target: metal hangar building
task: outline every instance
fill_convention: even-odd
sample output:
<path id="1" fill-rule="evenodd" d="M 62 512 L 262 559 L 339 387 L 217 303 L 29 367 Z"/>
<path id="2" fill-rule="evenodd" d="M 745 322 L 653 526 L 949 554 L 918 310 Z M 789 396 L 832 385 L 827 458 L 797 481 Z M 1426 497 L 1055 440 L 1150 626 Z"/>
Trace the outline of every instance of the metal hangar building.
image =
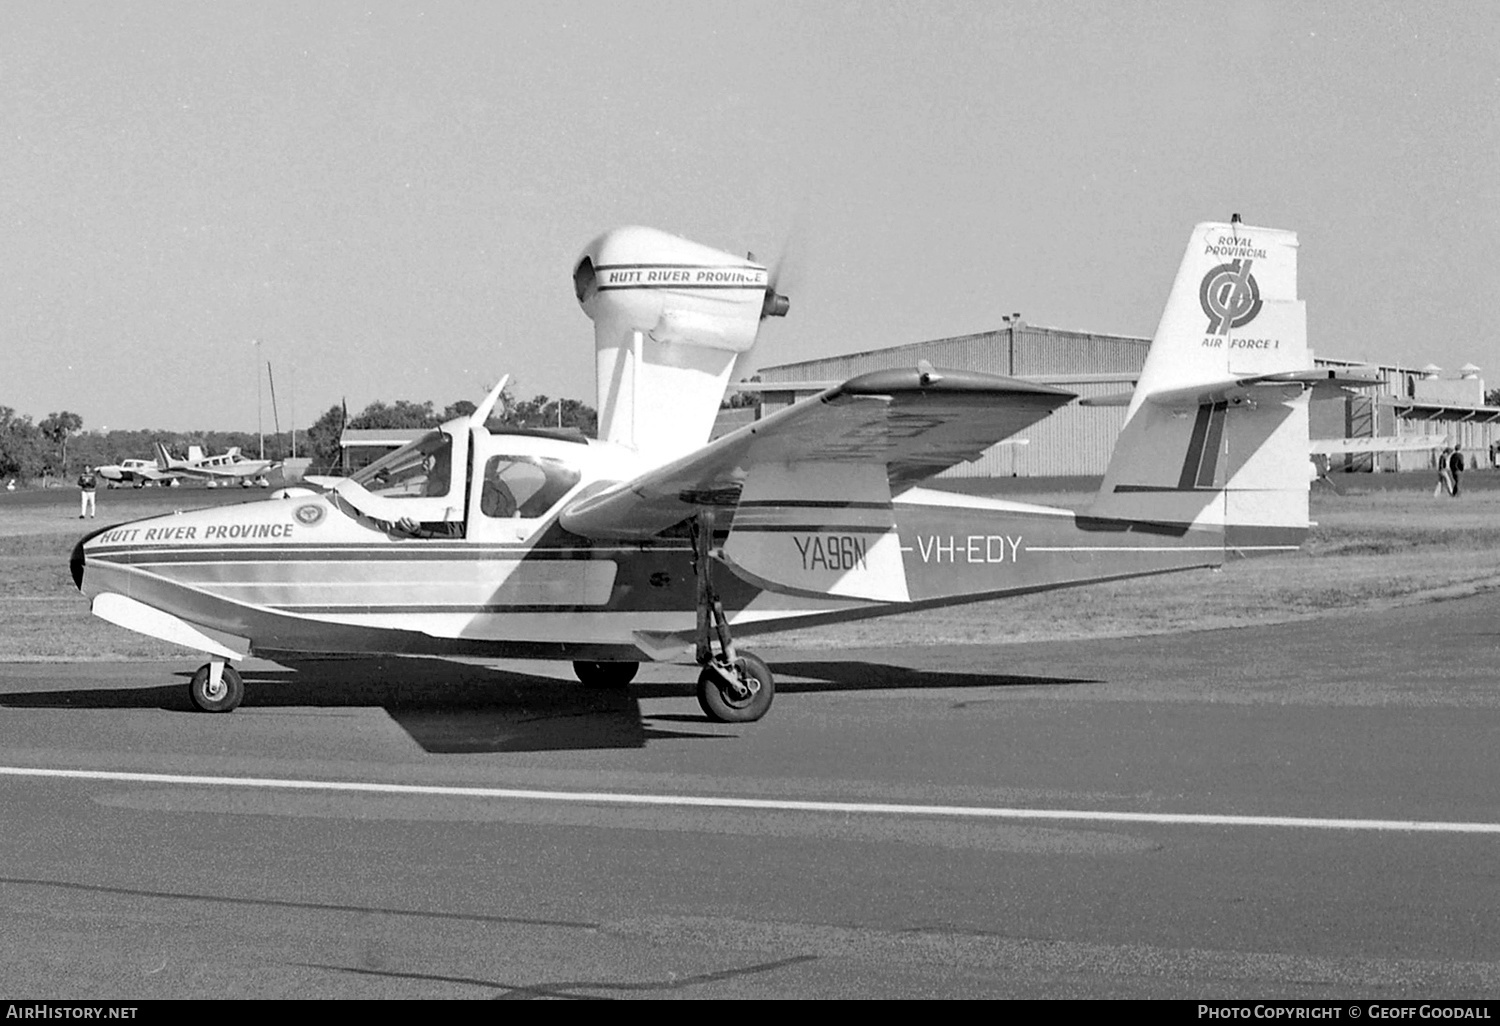
<path id="1" fill-rule="evenodd" d="M 761 368 L 762 417 L 801 398 L 868 371 L 915 366 L 922 359 L 936 367 L 1046 380 L 1084 397 L 1128 391 L 1137 379 L 1151 342 L 1147 338 L 1076 331 L 1028 324 L 1013 313 L 1002 329 Z M 1310 415 L 1312 439 L 1362 439 L 1369 450 L 1332 457 L 1331 470 L 1384 471 L 1428 469 L 1443 444 L 1457 443 L 1468 453 L 1470 466 L 1493 466 L 1492 450 L 1500 444 L 1500 407 L 1484 406 L 1485 388 L 1477 367 L 1466 365 L 1455 379 L 1434 366 L 1418 368 L 1376 364 L 1384 383 L 1340 399 L 1314 402 Z M 1125 407 L 1085 407 L 1073 402 L 1023 434 L 990 448 L 978 460 L 946 470 L 941 478 L 1102 476 L 1125 418 Z M 1316 367 L 1372 366 L 1363 361 L 1314 358 Z M 720 433 L 749 412 L 724 409 Z M 1395 438 L 1408 448 L 1381 448 Z"/>

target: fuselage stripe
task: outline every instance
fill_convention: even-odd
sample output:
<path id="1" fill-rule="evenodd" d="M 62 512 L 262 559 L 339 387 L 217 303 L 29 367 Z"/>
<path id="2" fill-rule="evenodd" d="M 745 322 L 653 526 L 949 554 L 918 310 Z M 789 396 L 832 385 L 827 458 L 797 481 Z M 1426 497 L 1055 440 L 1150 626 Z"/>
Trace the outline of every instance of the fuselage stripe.
<path id="1" fill-rule="evenodd" d="M 289 547 L 284 549 L 229 550 L 194 549 L 112 549 L 87 551 L 87 560 L 118 565 L 245 563 L 437 562 L 552 561 L 556 562 L 610 560 L 622 555 L 637 556 L 691 553 L 689 548 L 530 549 L 526 548 L 466 550 L 461 549 L 423 550 L 377 548 L 355 551 Z"/>
<path id="2" fill-rule="evenodd" d="M 1226 549 L 1241 551 L 1296 551 L 1301 546 L 1289 545 L 1246 545 L 1221 544 L 1209 546 L 1024 546 L 1026 552 L 1051 552 L 1055 553 L 1074 552 L 1222 552 Z"/>
<path id="3" fill-rule="evenodd" d="M 605 603 L 591 605 L 569 604 L 386 604 L 364 604 L 324 605 L 291 603 L 287 604 L 270 604 L 263 607 L 271 610 L 304 615 L 322 614 L 331 615 L 371 615 L 480 614 L 514 614 L 540 612 L 549 613 L 579 613 L 609 611 L 604 609 Z"/>

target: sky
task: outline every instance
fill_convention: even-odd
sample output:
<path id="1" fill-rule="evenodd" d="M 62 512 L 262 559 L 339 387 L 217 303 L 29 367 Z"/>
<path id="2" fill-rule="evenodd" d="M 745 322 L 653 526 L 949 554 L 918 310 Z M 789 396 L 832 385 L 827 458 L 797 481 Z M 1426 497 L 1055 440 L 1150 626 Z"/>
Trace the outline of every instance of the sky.
<path id="1" fill-rule="evenodd" d="M 1486 326 L 1500 296 L 1500 6 L 1476 0 L 1328 3 L 871 0 L 802 2 L 198 2 L 9 0 L 0 50 L 0 404 L 37 418 L 67 408 L 89 429 L 252 430 L 306 425 L 343 400 L 354 413 L 372 401 L 476 401 L 505 372 L 517 393 L 594 399 L 592 326 L 573 297 L 571 269 L 584 245 L 610 227 L 642 223 L 781 266 L 792 313 L 764 326 L 754 362 L 768 365 L 994 329 L 1014 310 L 1032 324 L 1142 336 L 1152 334 L 1192 225 L 1240 213 L 1246 224 L 1297 230 L 1311 345 L 1320 356 L 1456 368 L 1472 361 L 1500 385 L 1500 336 Z"/>

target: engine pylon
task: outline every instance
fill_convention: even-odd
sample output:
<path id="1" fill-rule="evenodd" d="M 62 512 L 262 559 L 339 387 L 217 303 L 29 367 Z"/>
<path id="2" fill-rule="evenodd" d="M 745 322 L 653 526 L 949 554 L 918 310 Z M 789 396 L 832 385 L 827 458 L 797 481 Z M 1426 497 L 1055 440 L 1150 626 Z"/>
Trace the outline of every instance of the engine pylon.
<path id="1" fill-rule="evenodd" d="M 784 315 L 789 303 L 773 291 L 766 266 L 654 229 L 630 226 L 610 231 L 588 244 L 574 268 L 575 295 L 595 326 L 599 439 L 634 448 L 650 462 L 667 462 L 707 443 L 736 359 L 753 349 L 763 317 Z"/>

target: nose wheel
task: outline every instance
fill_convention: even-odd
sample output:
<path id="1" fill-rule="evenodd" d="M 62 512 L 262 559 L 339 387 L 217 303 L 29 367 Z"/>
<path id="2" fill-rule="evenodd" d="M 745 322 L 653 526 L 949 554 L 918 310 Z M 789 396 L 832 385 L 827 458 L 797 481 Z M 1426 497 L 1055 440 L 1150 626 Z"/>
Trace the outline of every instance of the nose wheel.
<path id="1" fill-rule="evenodd" d="M 735 649 L 722 603 L 712 584 L 713 555 L 712 550 L 714 511 L 708 508 L 692 521 L 697 591 L 696 661 L 702 667 L 697 686 L 697 695 L 700 706 L 709 718 L 718 722 L 740 723 L 758 721 L 770 708 L 774 695 L 774 678 L 768 665 L 755 655 Z"/>
<path id="2" fill-rule="evenodd" d="M 244 693 L 243 679 L 235 669 L 223 661 L 215 660 L 202 666 L 194 673 L 189 686 L 189 695 L 194 707 L 206 712 L 231 712 L 241 703 Z"/>

